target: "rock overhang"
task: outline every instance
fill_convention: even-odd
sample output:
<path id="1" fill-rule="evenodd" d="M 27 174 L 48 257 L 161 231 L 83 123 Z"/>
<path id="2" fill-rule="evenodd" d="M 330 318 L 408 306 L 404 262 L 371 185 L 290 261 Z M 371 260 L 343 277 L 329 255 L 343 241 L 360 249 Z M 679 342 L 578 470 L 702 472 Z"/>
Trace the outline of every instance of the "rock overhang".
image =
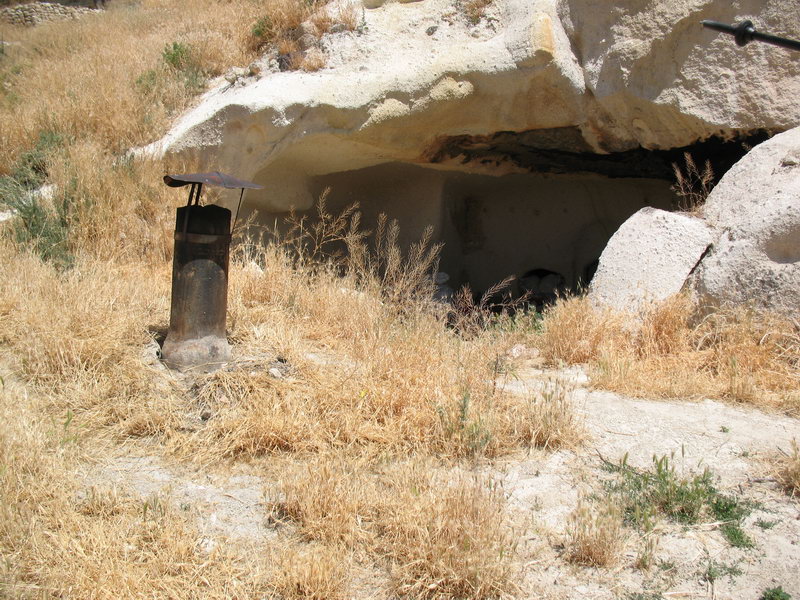
<path id="1" fill-rule="evenodd" d="M 365 13 L 367 27 L 362 34 L 344 33 L 323 39 L 330 66 L 317 73 L 274 72 L 240 87 L 222 84 L 208 93 L 155 148 L 158 153 L 179 153 L 266 185 L 263 192 L 246 198 L 250 207 L 269 214 L 309 209 L 327 185 L 348 186 L 361 192 L 333 192 L 339 199 L 375 202 L 382 208 L 394 208 L 374 196 L 432 205 L 418 212 L 434 223 L 445 223 L 449 189 L 465 190 L 460 176 L 471 176 L 481 190 L 490 185 L 481 177 L 492 176 L 498 189 L 522 189 L 520 183 L 499 183 L 505 177 L 531 176 L 530 186 L 551 190 L 560 199 L 593 186 L 580 181 L 614 178 L 631 180 L 630 192 L 648 205 L 670 208 L 672 167 L 689 150 L 700 165 L 708 159 L 719 177 L 744 153 L 742 143 L 752 145 L 794 124 L 800 114 L 800 67 L 780 63 L 762 51 L 743 55 L 702 30 L 697 23 L 715 3 L 702 2 L 680 8 L 660 1 L 643 6 L 631 0 L 614 6 L 617 22 L 610 25 L 606 14 L 592 16 L 587 0 L 496 0 L 489 20 L 475 28 L 446 13 L 453 7 L 449 0 L 427 0 L 418 3 L 382 5 Z M 774 0 L 764 3 L 742 0 L 740 9 L 775 23 Z M 697 83 L 712 77 L 714 57 L 702 44 L 718 53 L 719 80 L 705 90 Z M 406 187 L 415 198 L 404 200 L 386 183 L 404 189 L 404 176 L 423 182 Z M 569 177 L 561 192 L 540 182 L 543 178 Z M 603 230 L 621 225 L 621 213 L 598 221 Z M 764 106 L 753 102 L 771 91 L 773 98 Z M 662 182 L 642 187 L 638 179 Z"/>

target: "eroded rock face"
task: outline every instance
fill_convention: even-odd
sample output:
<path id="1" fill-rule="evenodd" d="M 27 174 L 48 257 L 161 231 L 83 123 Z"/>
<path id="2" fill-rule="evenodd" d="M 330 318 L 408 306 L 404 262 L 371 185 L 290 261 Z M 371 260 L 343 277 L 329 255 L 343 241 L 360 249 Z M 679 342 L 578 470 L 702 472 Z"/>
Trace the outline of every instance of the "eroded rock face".
<path id="1" fill-rule="evenodd" d="M 499 174 L 537 168 L 504 160 L 502 151 L 476 159 L 468 152 L 444 153 L 450 140 L 471 136 L 491 137 L 506 132 L 524 132 L 533 149 L 584 154 L 677 148 L 708 137 L 763 128 L 781 130 L 796 125 L 800 111 L 800 65 L 786 50 L 754 44 L 740 50 L 730 38 L 703 29 L 698 22 L 705 17 L 729 21 L 751 17 L 760 28 L 786 34 L 784 23 L 800 22 L 800 7 L 785 0 L 694 0 L 687 2 L 626 0 L 598 9 L 594 0 L 495 0 L 486 19 L 472 27 L 449 0 L 426 0 L 412 3 L 368 3 L 361 32 L 341 33 L 323 38 L 329 66 L 318 73 L 269 73 L 242 86 L 223 85 L 207 94 L 199 106 L 186 115 L 156 149 L 163 152 L 189 152 L 210 163 L 261 183 L 280 182 L 250 199 L 273 211 L 307 208 L 313 200 L 306 187 L 310 177 L 391 162 L 434 164 L 436 168 Z"/>
<path id="2" fill-rule="evenodd" d="M 703 303 L 713 305 L 747 303 L 796 315 L 800 309 L 800 127 L 773 138 L 755 148 L 729 171 L 709 196 L 705 209 L 706 220 L 717 232 L 713 250 L 702 262 L 693 281 Z"/>
<path id="3" fill-rule="evenodd" d="M 564 0 L 559 3 L 559 14 L 583 72 L 587 93 L 591 94 L 602 136 L 609 148 L 627 148 L 632 141 L 648 148 L 678 147 L 719 131 L 741 130 L 756 127 L 784 130 L 797 126 L 800 107 L 796 53 L 755 42 L 741 49 L 728 36 L 715 34 L 699 26 L 701 20 L 707 19 L 730 23 L 750 19 L 759 30 L 790 37 L 797 37 L 796 24 L 800 22 L 800 3 L 783 0 L 688 0 L 684 2 L 627 0 L 604 3 L 600 9 L 596 0 Z"/>

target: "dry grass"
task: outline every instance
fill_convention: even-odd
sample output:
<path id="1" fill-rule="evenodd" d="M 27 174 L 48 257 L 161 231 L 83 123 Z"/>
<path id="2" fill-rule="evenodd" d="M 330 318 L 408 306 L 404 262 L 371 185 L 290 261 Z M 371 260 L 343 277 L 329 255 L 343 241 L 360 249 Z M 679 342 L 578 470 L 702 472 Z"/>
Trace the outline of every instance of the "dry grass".
<path id="1" fill-rule="evenodd" d="M 172 510 L 167 497 L 153 497 L 144 502 L 114 489 L 81 489 L 82 482 L 72 476 L 82 454 L 81 438 L 61 421 L 53 422 L 41 419 L 47 410 L 46 404 L 37 400 L 7 377 L 0 393 L 0 416 L 4 425 L 0 430 L 0 546 L 4 558 L 1 579 L 3 597 L 27 597 L 64 596 L 86 598 L 137 598 L 144 594 L 156 598 L 224 598 L 228 597 L 261 598 L 267 589 L 263 583 L 264 563 L 256 558 L 244 563 L 238 557 L 220 551 L 210 555 L 202 549 L 198 533 L 184 516 Z"/>
<path id="2" fill-rule="evenodd" d="M 585 565 L 603 567 L 612 566 L 617 562 L 623 550 L 626 537 L 623 528 L 623 518 L 621 509 L 614 503 L 609 501 L 594 502 L 581 497 L 576 508 L 567 519 L 567 558 L 572 562 Z"/>
<path id="3" fill-rule="evenodd" d="M 376 556 L 388 566 L 392 589 L 399 595 L 417 598 L 492 598 L 513 592 L 516 571 L 516 539 L 504 507 L 505 499 L 501 489 L 490 481 L 439 471 L 434 463 L 418 460 L 384 465 L 324 456 L 299 468 L 285 480 L 275 493 L 284 499 L 274 502 L 273 510 L 277 517 L 295 523 L 303 539 L 345 549 L 359 556 Z"/>
<path id="4" fill-rule="evenodd" d="M 175 2 L 167 0 L 146 0 L 136 5 L 120 2 L 107 11 L 75 21 L 54 23 L 26 29 L 3 27 L 4 39 L 20 43 L 8 48 L 0 63 L 0 149 L 0 171 L 7 171 L 19 152 L 30 147 L 38 131 L 55 130 L 75 141 L 94 140 L 106 152 L 117 153 L 151 141 L 164 133 L 169 123 L 190 101 L 207 77 L 219 74 L 229 66 L 249 63 L 255 55 L 245 48 L 243 34 L 255 19 L 257 6 L 245 0 L 222 3 L 206 0 Z M 187 49 L 189 64 L 166 60 L 165 52 L 175 42 Z"/>
<path id="5" fill-rule="evenodd" d="M 277 555 L 275 565 L 269 577 L 268 585 L 273 595 L 284 600 L 335 600 L 346 598 L 348 566 L 343 557 L 340 549 L 324 546 L 310 546 L 300 545 L 282 549 Z"/>
<path id="6" fill-rule="evenodd" d="M 673 162 L 673 170 L 676 182 L 672 187 L 678 198 L 676 209 L 687 213 L 696 215 L 700 214 L 707 198 L 715 184 L 715 178 L 710 160 L 706 161 L 701 171 L 696 164 L 691 154 L 687 152 L 684 156 L 684 163 L 683 167 Z"/>
<path id="7" fill-rule="evenodd" d="M 284 248 L 270 247 L 248 255 L 249 268 L 232 268 L 232 333 L 241 355 L 263 361 L 260 367 L 245 366 L 202 377 L 196 384 L 197 402 L 212 415 L 206 427 L 181 441 L 190 454 L 202 452 L 234 457 L 279 452 L 303 452 L 352 447 L 394 452 L 419 452 L 454 457 L 498 456 L 527 446 L 568 446 L 580 439 L 580 428 L 566 388 L 556 382 L 528 398 L 507 394 L 495 384 L 498 365 L 507 345 L 500 334 L 486 332 L 482 337 L 466 339 L 447 327 L 439 308 L 422 293 L 430 283 L 419 260 L 395 262 L 396 247 L 389 242 L 380 260 L 364 249 L 358 264 L 343 277 L 341 267 L 298 261 L 297 244 L 290 253 Z M 263 363 L 280 357 L 290 369 L 285 378 L 275 380 Z M 414 255 L 434 260 L 422 244 Z M 315 252 L 313 244 L 302 252 Z"/>
<path id="8" fill-rule="evenodd" d="M 543 355 L 552 362 L 589 363 L 593 385 L 622 393 L 643 397 L 712 397 L 776 408 L 796 415 L 800 409 L 800 396 L 797 392 L 800 360 L 800 333 L 795 322 L 781 316 L 756 312 L 743 307 L 719 311 L 703 318 L 694 314 L 690 299 L 685 296 L 677 296 L 646 312 L 639 323 L 621 316 L 595 310 L 586 298 L 571 298 L 558 303 L 546 313 L 540 342 Z"/>
<path id="9" fill-rule="evenodd" d="M 585 363 L 599 358 L 605 349 L 626 343 L 627 335 L 624 329 L 625 321 L 623 317 L 612 313 L 594 310 L 584 297 L 570 297 L 562 299 L 547 310 L 537 342 L 543 356 L 550 361 L 571 364 Z"/>
<path id="10" fill-rule="evenodd" d="M 792 440 L 791 447 L 791 454 L 783 456 L 777 461 L 776 470 L 778 480 L 785 490 L 793 496 L 800 493 L 800 450 L 796 440 Z"/>
<path id="11" fill-rule="evenodd" d="M 485 16 L 487 8 L 491 5 L 493 0 L 463 0 L 460 5 L 462 11 L 469 23 L 475 25 L 479 23 Z"/>
<path id="12" fill-rule="evenodd" d="M 383 533 L 389 557 L 393 564 L 392 575 L 395 588 L 400 594 L 417 598 L 489 598 L 502 596 L 515 591 L 516 569 L 514 559 L 517 537 L 509 525 L 505 512 L 503 492 L 491 483 L 477 480 L 460 480 L 454 483 L 440 482 L 423 489 L 415 488 L 398 490 L 399 499 L 386 516 Z"/>
<path id="13" fill-rule="evenodd" d="M 328 0 L 273 0 L 264 4 L 250 31 L 246 46 L 252 51 L 262 51 L 275 48 L 279 56 L 287 57 L 288 61 L 284 66 L 291 70 L 316 71 L 325 66 L 325 57 L 319 48 L 309 48 L 301 50 L 300 43 L 305 35 L 318 40 L 336 25 L 340 25 L 346 31 L 355 31 L 358 26 L 358 15 L 357 6 L 354 2 L 333 10 L 328 4 Z"/>
<path id="14" fill-rule="evenodd" d="M 300 238 L 288 245 L 244 246 L 231 268 L 231 337 L 240 360 L 236 368 L 191 378 L 189 387 L 142 356 L 155 331 L 165 328 L 168 313 L 169 265 L 154 254 L 147 260 L 127 262 L 128 251 L 101 258 L 78 252 L 73 268 L 62 271 L 3 239 L 0 266 L 0 334 L 4 358 L 36 399 L 32 419 L 52 425 L 60 440 L 102 456 L 108 445 L 147 435 L 151 447 L 204 463 L 266 455 L 296 457 L 299 469 L 285 471 L 279 488 L 284 497 L 278 514 L 297 523 L 304 543 L 319 544 L 320 556 L 334 558 L 341 546 L 386 570 L 397 593 L 435 597 L 493 597 L 512 589 L 515 559 L 501 491 L 467 479 L 436 478 L 434 467 L 390 468 L 401 456 L 434 456 L 441 460 L 498 456 L 534 446 L 572 445 L 581 435 L 566 389 L 557 384 L 525 398 L 507 394 L 494 383 L 507 345 L 501 332 L 488 331 L 465 338 L 448 328 L 443 314 L 424 295 L 430 283 L 419 259 L 436 261 L 425 242 L 417 247 L 411 264 L 400 260 L 393 233 L 387 233 L 378 252 L 364 245 L 346 261 L 328 254 L 328 246 Z M 163 540 L 137 522 L 136 502 L 102 490 L 72 508 L 64 504 L 80 487 L 73 481 L 56 505 L 38 498 L 45 488 L 30 488 L 30 497 L 20 498 L 18 482 L 4 496 L 9 510 L 41 510 L 42 519 L 74 519 L 64 531 L 92 530 L 99 555 L 82 550 L 80 561 L 24 549 L 21 540 L 47 531 L 8 534 L 3 542 L 21 581 L 60 590 L 61 571 L 45 566 L 54 560 L 98 580 L 99 591 L 120 585 L 120 595 L 169 595 L 160 586 L 169 586 L 180 597 L 207 559 L 193 538 L 192 525 L 167 510 L 158 519 L 171 528 Z M 296 570 L 287 563 L 246 567 L 269 573 L 251 586 L 279 595 L 341 596 L 347 588 L 346 563 L 323 560 L 300 544 Z M 118 534 L 159 544 L 155 588 L 135 568 L 124 574 L 126 555 L 118 552 Z M 97 240 L 98 255 L 105 252 L 104 231 L 77 226 L 76 239 Z M 214 568 L 238 573 L 243 568 L 234 556 L 220 556 Z M 76 590 L 88 589 L 89 582 L 74 575 L 62 579 Z M 17 435 L 20 419 L 8 419 L 2 435 Z M 351 244 L 367 244 L 344 220 Z M 278 379 L 268 372 L 270 364 L 283 364 L 286 374 Z M 95 531 L 85 520 L 102 518 L 105 524 Z M 376 456 L 388 465 L 386 474 L 376 470 Z M 35 471 L 41 487 L 52 476 Z M 306 258 L 307 249 L 318 249 L 316 260 Z M 63 467 L 65 479 L 75 467 Z M 337 241 L 334 226 L 328 237 Z"/>

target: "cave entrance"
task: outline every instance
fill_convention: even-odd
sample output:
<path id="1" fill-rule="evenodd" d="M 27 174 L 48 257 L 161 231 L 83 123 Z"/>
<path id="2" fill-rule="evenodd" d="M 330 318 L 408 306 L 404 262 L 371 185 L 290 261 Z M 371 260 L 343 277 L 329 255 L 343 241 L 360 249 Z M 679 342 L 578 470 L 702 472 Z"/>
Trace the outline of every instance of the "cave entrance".
<path id="1" fill-rule="evenodd" d="M 689 147 L 654 151 L 642 149 L 604 154 L 590 153 L 576 141 L 566 144 L 564 140 L 578 140 L 570 127 L 570 131 L 503 132 L 487 136 L 459 136 L 438 139 L 427 153 L 423 164 L 388 163 L 352 171 L 339 172 L 313 178 L 311 193 L 317 196 L 329 187 L 328 208 L 334 213 L 357 201 L 368 229 L 382 213 L 400 222 L 402 245 L 416 241 L 428 225 L 433 229 L 433 240 L 444 242 L 439 269 L 449 277 L 447 285 L 455 289 L 466 284 L 478 295 L 510 275 L 517 278 L 510 291 L 515 297 L 528 290 L 544 299 L 555 291 L 578 291 L 590 281 L 599 257 L 611 236 L 628 217 L 645 206 L 673 211 L 678 205 L 672 164 L 683 164 L 685 153 L 690 153 L 700 167 L 708 160 L 717 180 L 753 146 L 770 136 L 763 131 L 731 140 L 713 138 Z"/>

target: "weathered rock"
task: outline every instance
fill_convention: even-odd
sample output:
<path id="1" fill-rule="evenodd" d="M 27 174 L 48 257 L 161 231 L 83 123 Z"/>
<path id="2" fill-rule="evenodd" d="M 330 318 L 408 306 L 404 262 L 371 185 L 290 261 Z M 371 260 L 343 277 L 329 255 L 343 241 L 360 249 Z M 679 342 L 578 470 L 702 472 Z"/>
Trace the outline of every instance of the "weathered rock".
<path id="1" fill-rule="evenodd" d="M 693 280 L 702 302 L 711 305 L 746 303 L 795 315 L 800 311 L 800 127 L 773 138 L 755 148 L 729 171 L 709 196 L 705 208 L 706 219 L 717 233 L 713 251 L 703 260 Z"/>
<path id="2" fill-rule="evenodd" d="M 82 6 L 75 6 L 58 3 L 40 2 L 22 4 L 0 8 L 0 21 L 15 25 L 32 26 L 51 21 L 55 21 L 76 19 L 99 11 Z"/>
<path id="3" fill-rule="evenodd" d="M 669 209 L 673 199 L 670 163 L 681 158 L 668 151 L 711 138 L 729 138 L 763 129 L 784 130 L 800 122 L 800 61 L 787 59 L 789 51 L 757 43 L 739 49 L 731 38 L 703 29 L 698 22 L 706 17 L 731 22 L 750 17 L 760 29 L 786 35 L 800 8 L 787 0 L 690 0 L 686 2 L 622 0 L 600 10 L 594 0 L 495 0 L 477 26 L 453 9 L 453 0 L 398 2 L 369 1 L 359 31 L 322 36 L 320 43 L 328 64 L 318 72 L 274 72 L 236 87 L 225 82 L 208 92 L 167 135 L 143 152 L 180 154 L 210 169 L 230 170 L 243 178 L 264 184 L 264 190 L 248 192 L 243 211 L 258 210 L 265 222 L 276 223 L 287 210 L 307 211 L 326 188 L 332 188 L 328 208 L 335 211 L 358 201 L 368 228 L 380 212 L 398 218 L 409 242 L 430 225 L 434 240 L 445 242 L 440 268 L 451 274 L 453 287 L 467 284 L 481 292 L 503 277 L 543 269 L 562 274 L 569 289 L 585 281 L 610 236 L 629 216 L 644 206 Z M 298 62 L 282 55 L 273 67 L 287 70 Z M 737 154 L 724 167 L 728 168 L 744 151 L 735 143 Z M 683 283 L 676 274 L 670 289 Z"/>
<path id="4" fill-rule="evenodd" d="M 491 19 L 471 28 L 463 15 L 452 16 L 450 0 L 428 0 L 408 4 L 371 2 L 364 33 L 323 37 L 329 67 L 319 73 L 276 73 L 236 90 L 213 91 L 177 124 L 155 150 L 192 153 L 222 169 L 235 169 L 244 177 L 266 183 L 291 164 L 295 189 L 310 177 L 395 161 L 498 174 L 525 169 L 508 160 L 469 160 L 469 154 L 442 154 L 453 136 L 491 136 L 498 132 L 545 132 L 545 150 L 601 154 L 639 148 L 678 148 L 709 136 L 765 128 L 788 129 L 800 119 L 800 63 L 787 59 L 787 50 L 756 44 L 740 50 L 731 39 L 701 28 L 699 20 L 710 17 L 732 21 L 747 15 L 761 28 L 783 34 L 787 23 L 800 21 L 800 7 L 784 0 L 741 0 L 731 3 L 696 0 L 688 3 L 624 1 L 598 12 L 594 0 L 495 0 Z M 250 197 L 267 210 L 283 209 L 288 200 L 268 185 L 262 195 Z M 293 193 L 296 208 L 306 208 L 309 204 Z M 435 39 L 426 31 L 437 26 Z"/>
<path id="5" fill-rule="evenodd" d="M 701 28 L 700 20 L 709 19 L 730 23 L 751 19 L 759 30 L 797 38 L 796 24 L 800 22 L 800 3 L 784 0 L 689 0 L 685 2 L 624 0 L 604 4 L 599 10 L 597 0 L 561 0 L 558 10 L 578 60 L 582 66 L 587 91 L 594 99 L 592 106 L 599 135 L 609 150 L 628 147 L 633 142 L 649 148 L 679 147 L 715 132 L 759 128 L 783 130 L 796 126 L 800 115 L 798 61 L 791 51 L 755 43 L 739 49 L 730 37 Z"/>
<path id="6" fill-rule="evenodd" d="M 601 256 L 599 266 L 590 287 L 589 296 L 594 305 L 610 307 L 617 310 L 636 312 L 652 303 L 661 301 L 678 292 L 682 289 L 687 278 L 703 256 L 713 239 L 711 230 L 700 219 L 681 214 L 672 213 L 648 207 L 642 209 L 625 222 L 612 237 Z"/>

